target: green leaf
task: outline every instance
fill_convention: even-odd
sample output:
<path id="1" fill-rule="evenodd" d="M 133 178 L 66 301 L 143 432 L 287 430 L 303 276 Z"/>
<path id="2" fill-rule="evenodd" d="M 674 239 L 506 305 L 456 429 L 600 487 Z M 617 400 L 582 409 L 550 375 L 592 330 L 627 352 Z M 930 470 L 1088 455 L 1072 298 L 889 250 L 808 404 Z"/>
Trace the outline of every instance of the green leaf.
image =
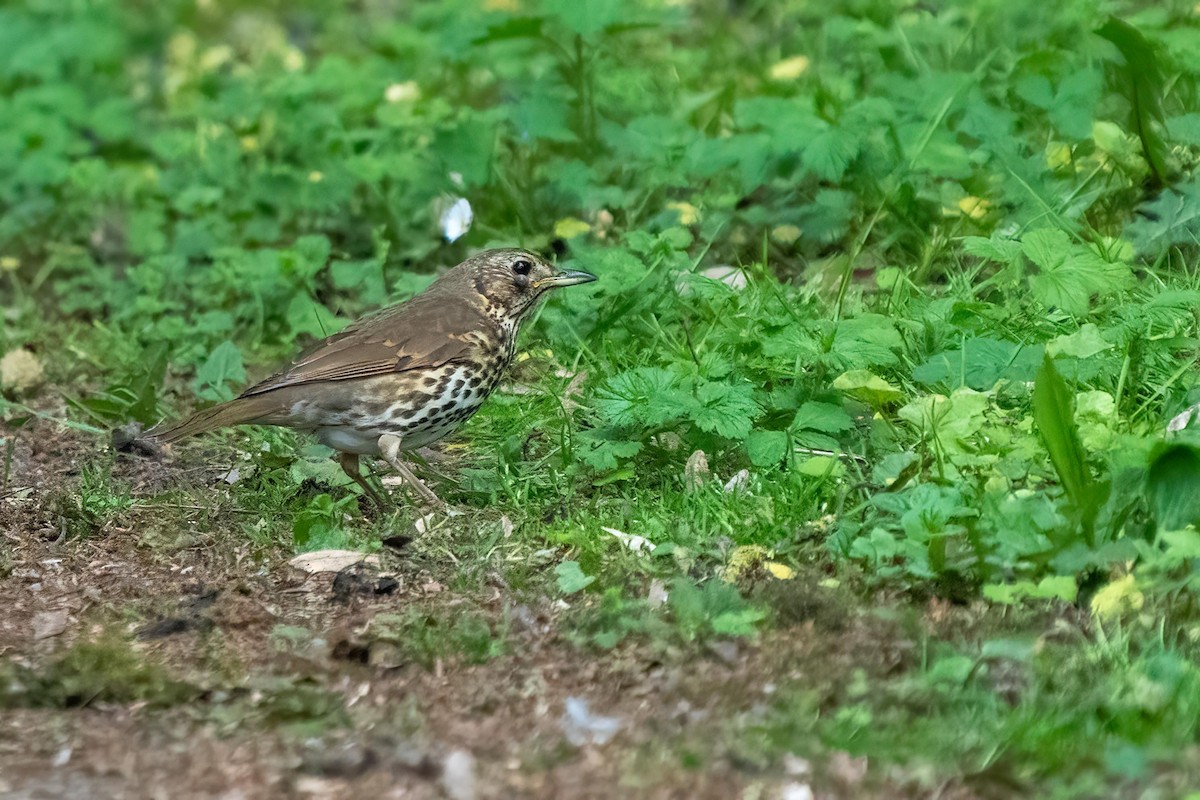
<path id="1" fill-rule="evenodd" d="M 766 617 L 765 611 L 755 608 L 747 608 L 719 614 L 713 618 L 711 624 L 713 632 L 719 635 L 742 637 L 752 636 L 755 632 L 756 625 Z"/>
<path id="2" fill-rule="evenodd" d="M 606 426 L 581 432 L 579 436 L 580 446 L 575 451 L 582 461 L 598 471 L 604 472 L 616 469 L 621 462 L 634 456 L 642 450 L 643 444 L 640 440 L 626 438 L 615 428 Z"/>
<path id="3" fill-rule="evenodd" d="M 1025 599 L 1054 600 L 1061 600 L 1065 602 L 1074 602 L 1078 594 L 1078 583 L 1073 575 L 1051 575 L 1043 578 L 1036 584 L 1027 580 L 1004 584 L 995 584 L 985 585 L 982 590 L 983 596 L 990 601 L 1007 605 L 1015 604 Z"/>
<path id="4" fill-rule="evenodd" d="M 955 390 L 950 396 L 934 395 L 918 397 L 898 410 L 898 416 L 912 424 L 923 434 L 936 440 L 940 446 L 950 452 L 967 452 L 973 448 L 973 440 L 986 421 L 986 413 L 989 403 L 988 395 L 966 388 Z"/>
<path id="5" fill-rule="evenodd" d="M 859 369 L 846 372 L 836 378 L 832 384 L 834 388 L 845 392 L 851 396 L 868 404 L 877 409 L 904 399 L 903 392 L 882 378 L 868 371 Z"/>
<path id="6" fill-rule="evenodd" d="M 892 319 L 879 314 L 863 314 L 857 317 L 841 320 L 835 328 L 830 353 L 831 360 L 837 365 L 845 369 L 856 369 L 880 366 L 895 366 L 898 362 L 897 352 L 903 348 L 903 341 Z"/>
<path id="7" fill-rule="evenodd" d="M 1078 330 L 1071 334 L 1059 336 L 1049 341 L 1046 345 L 1046 353 L 1052 357 L 1064 356 L 1076 358 L 1089 358 L 1112 349 L 1114 345 L 1104 339 L 1098 327 L 1091 323 L 1086 323 Z"/>
<path id="8" fill-rule="evenodd" d="M 583 590 L 595 581 L 595 577 L 586 575 L 582 570 L 578 562 L 569 560 L 562 562 L 556 566 L 555 571 L 557 578 L 557 587 L 563 594 L 573 594 Z"/>
<path id="9" fill-rule="evenodd" d="M 833 434 L 850 430 L 853 426 L 853 422 L 849 415 L 839 406 L 827 403 L 811 401 L 803 404 L 798 410 L 792 423 L 792 427 L 799 430 L 813 430 Z"/>
<path id="10" fill-rule="evenodd" d="M 847 168 L 859 151 L 859 141 L 856 135 L 838 128 L 829 127 L 809 140 L 804 149 L 802 159 L 804 166 L 822 180 L 836 183 L 841 180 Z"/>
<path id="11" fill-rule="evenodd" d="M 527 16 L 518 16 L 506 19 L 501 23 L 489 26 L 484 34 L 472 40 L 472 45 L 481 45 L 499 41 L 526 38 L 536 38 L 541 36 L 541 29 L 545 21 L 543 17 Z"/>
<path id="12" fill-rule="evenodd" d="M 700 429 L 731 439 L 744 439 L 750 434 L 752 421 L 762 414 L 762 408 L 755 402 L 753 388 L 748 384 L 731 384 L 715 381 L 705 381 L 696 389 L 696 400 L 689 412 L 689 416 Z"/>
<path id="13" fill-rule="evenodd" d="M 611 378 L 604 387 L 597 392 L 594 403 L 594 408 L 608 424 L 619 427 L 640 426 L 653 427 L 679 420 L 693 409 L 695 402 L 683 389 L 682 381 L 676 373 L 662 368 L 645 367 L 626 371 Z"/>
<path id="14" fill-rule="evenodd" d="M 1036 378 L 1033 396 L 1033 410 L 1034 422 L 1045 444 L 1058 477 L 1071 502 L 1079 509 L 1089 545 L 1094 545 L 1094 534 L 1092 528 L 1097 512 L 1106 498 L 1106 489 L 1094 481 L 1087 468 L 1087 457 L 1082 447 L 1074 417 L 1072 396 L 1050 357 L 1046 356 Z"/>
<path id="15" fill-rule="evenodd" d="M 564 26 L 572 33 L 587 37 L 595 35 L 617 22 L 628 9 L 623 8 L 621 0 L 591 0 L 585 3 L 579 3 L 574 0 L 543 0 L 542 8 L 559 19 Z"/>
<path id="16" fill-rule="evenodd" d="M 928 385 L 941 384 L 951 388 L 966 386 L 981 391 L 990 390 L 1000 379 L 1025 383 L 1033 378 L 1043 353 L 1042 345 L 1020 345 L 1016 343 L 984 337 L 967 339 L 961 348 L 941 352 L 912 370 L 913 380 Z"/>
<path id="17" fill-rule="evenodd" d="M 1138 252 L 1152 256 L 1162 253 L 1172 246 L 1180 244 L 1194 245 L 1200 241 L 1200 178 L 1194 177 L 1164 191 L 1142 205 L 1126 229 L 1125 234 L 1134 245 Z"/>
<path id="18" fill-rule="evenodd" d="M 1005 238 L 996 233 L 991 238 L 975 237 L 964 237 L 962 241 L 963 249 L 967 254 L 1008 265 L 1012 265 L 1018 263 L 1021 257 L 1022 249 L 1020 242 L 1012 239 Z"/>
<path id="19" fill-rule="evenodd" d="M 785 431 L 771 430 L 756 430 L 751 433 L 746 441 L 747 453 L 751 461 L 755 466 L 766 467 L 778 466 L 787 455 L 788 445 L 788 436 Z"/>
<path id="20" fill-rule="evenodd" d="M 521 138 L 527 137 L 551 142 L 568 143 L 575 142 L 578 138 L 569 123 L 569 102 L 564 98 L 542 93 L 528 95 L 512 108 L 512 121 Z"/>
<path id="21" fill-rule="evenodd" d="M 1120 263 L 1110 263 L 1088 248 L 1073 244 L 1067 233 L 1054 229 L 1040 229 L 1027 234 L 1022 241 L 1023 252 L 1039 269 L 1039 273 L 1031 278 L 1030 283 L 1034 298 L 1048 307 L 1057 307 L 1077 316 L 1087 313 L 1092 296 L 1109 294 L 1132 287 L 1133 275 L 1128 266 Z"/>
<path id="22" fill-rule="evenodd" d="M 246 376 L 241 351 L 232 341 L 225 341 L 216 347 L 197 371 L 194 383 L 196 392 L 200 398 L 212 401 L 225 401 L 233 398 L 234 394 L 226 384 L 230 382 L 239 384 L 245 382 Z"/>
<path id="23" fill-rule="evenodd" d="M 287 319 L 293 335 L 306 335 L 316 338 L 323 338 L 337 332 L 345 325 L 345 321 L 340 319 L 328 309 L 304 293 L 293 296 L 287 307 Z"/>
<path id="24" fill-rule="evenodd" d="M 798 225 L 805 236 L 818 242 L 825 243 L 836 241 L 846 233 L 857 209 L 859 200 L 853 193 L 839 189 L 825 188 L 818 191 L 813 201 L 801 209 L 798 216 Z"/>
<path id="25" fill-rule="evenodd" d="M 1160 443 L 1152 452 L 1146 480 L 1147 495 L 1159 532 L 1180 530 L 1190 525 L 1200 525 L 1200 448 L 1193 445 L 1180 443 L 1172 444 Z"/>
<path id="26" fill-rule="evenodd" d="M 1133 126 L 1141 142 L 1144 156 L 1158 186 L 1165 184 L 1168 173 L 1166 158 L 1168 147 L 1157 126 L 1165 127 L 1162 100 L 1166 92 L 1166 81 L 1155 48 L 1139 30 L 1129 23 L 1112 15 L 1095 33 L 1114 44 L 1125 59 L 1124 81 L 1119 86 L 1129 102 Z"/>

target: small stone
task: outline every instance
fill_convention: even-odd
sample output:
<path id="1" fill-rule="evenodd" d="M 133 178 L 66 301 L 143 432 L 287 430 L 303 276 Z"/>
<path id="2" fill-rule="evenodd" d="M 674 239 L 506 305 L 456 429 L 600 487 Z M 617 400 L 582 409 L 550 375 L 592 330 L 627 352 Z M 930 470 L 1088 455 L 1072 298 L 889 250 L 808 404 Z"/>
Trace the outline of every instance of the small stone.
<path id="1" fill-rule="evenodd" d="M 800 778 L 809 776 L 812 771 L 811 763 L 806 759 L 791 753 L 785 753 L 782 760 L 784 770 L 789 776 Z"/>
<path id="2" fill-rule="evenodd" d="M 35 613 L 32 622 L 34 640 L 40 640 L 59 635 L 66 630 L 68 617 L 66 612 L 62 610 Z"/>
<path id="3" fill-rule="evenodd" d="M 740 493 L 748 490 L 750 475 L 748 469 L 742 469 L 724 484 L 723 491 L 726 493 Z"/>
<path id="4" fill-rule="evenodd" d="M 453 800 L 472 800 L 476 797 L 475 774 L 475 759 L 469 752 L 460 749 L 452 751 L 445 759 L 441 778 L 442 786 L 447 796 Z"/>
<path id="5" fill-rule="evenodd" d="M 622 723 L 620 718 L 595 715 L 590 712 L 586 699 L 575 697 L 568 697 L 565 702 L 565 712 L 559 723 L 568 742 L 577 747 L 587 744 L 603 745 L 612 739 L 620 730 Z"/>
<path id="6" fill-rule="evenodd" d="M 722 661 L 729 665 L 733 665 L 737 662 L 740 652 L 736 642 L 729 640 L 718 640 L 708 644 L 708 649 Z"/>
<path id="7" fill-rule="evenodd" d="M 810 786 L 798 782 L 794 782 L 784 786 L 781 791 L 780 796 L 780 800 L 813 800 L 814 794 Z"/>

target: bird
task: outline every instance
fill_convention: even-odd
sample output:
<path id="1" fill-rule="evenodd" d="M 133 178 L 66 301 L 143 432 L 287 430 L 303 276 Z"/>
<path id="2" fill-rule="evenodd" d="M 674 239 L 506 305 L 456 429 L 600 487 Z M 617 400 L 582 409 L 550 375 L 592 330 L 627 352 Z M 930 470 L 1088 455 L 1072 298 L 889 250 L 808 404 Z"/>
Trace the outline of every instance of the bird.
<path id="1" fill-rule="evenodd" d="M 382 457 L 427 504 L 436 507 L 444 505 L 434 492 L 418 480 L 400 458 L 400 452 L 429 445 L 455 430 L 476 412 L 497 385 L 514 356 L 519 329 L 553 289 L 594 282 L 597 276 L 580 270 L 560 270 L 530 251 L 519 249 L 494 249 L 480 252 L 445 272 L 422 292 L 405 301 L 365 316 L 305 350 L 287 367 L 242 392 L 237 398 L 198 412 L 175 426 L 151 428 L 141 436 L 144 444 L 155 448 L 216 429 L 246 424 L 283 426 L 308 433 L 335 451 L 342 470 L 382 509 L 385 500 L 361 474 L 360 457 Z"/>

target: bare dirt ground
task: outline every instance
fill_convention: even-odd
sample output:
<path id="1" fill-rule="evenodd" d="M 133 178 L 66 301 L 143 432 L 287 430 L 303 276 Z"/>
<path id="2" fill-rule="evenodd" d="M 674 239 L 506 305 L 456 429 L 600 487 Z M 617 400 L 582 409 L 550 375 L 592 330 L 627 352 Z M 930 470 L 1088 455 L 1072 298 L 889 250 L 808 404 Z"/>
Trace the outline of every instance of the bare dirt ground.
<path id="1" fill-rule="evenodd" d="M 252 546 L 238 527 L 197 506 L 164 523 L 151 507 L 136 506 L 90 537 L 63 537 L 54 511 L 79 480 L 79 460 L 99 447 L 36 424 L 20 433 L 13 472 L 25 488 L 0 500 L 0 662 L 26 676 L 47 676 L 46 703 L 32 690 L 0 716 L 0 796 L 15 798 L 342 798 L 608 798 L 801 798 L 810 785 L 817 797 L 930 796 L 900 775 L 864 780 L 865 763 L 842 754 L 811 764 L 801 756 L 784 765 L 756 762 L 734 740 L 760 717 L 781 682 L 832 691 L 853 668 L 884 675 L 912 660 L 914 643 L 895 629 L 854 617 L 839 631 L 808 623 L 768 634 L 753 645 L 729 643 L 682 652 L 636 644 L 601 653 L 569 643 L 559 629 L 560 603 L 510 590 L 498 576 L 476 593 L 453 590 L 455 564 L 417 568 L 401 551 L 383 553 L 378 566 L 315 575 L 289 565 L 290 553 Z M 370 632 L 379 615 L 423 611 L 452 618 L 459 608 L 483 614 L 507 628 L 505 652 L 478 665 L 456 657 L 422 664 L 404 660 Z M 133 665 L 154 665 L 132 696 L 120 696 L 87 672 L 115 668 L 100 655 L 64 670 L 63 657 L 81 644 L 115 642 Z M 571 743 L 562 719 L 569 696 L 585 700 L 591 713 L 620 720 L 612 741 Z M 129 460 L 118 463 L 138 499 L 180 476 L 154 462 Z M 938 797 L 973 797 L 972 791 L 957 785 L 939 787 Z"/>

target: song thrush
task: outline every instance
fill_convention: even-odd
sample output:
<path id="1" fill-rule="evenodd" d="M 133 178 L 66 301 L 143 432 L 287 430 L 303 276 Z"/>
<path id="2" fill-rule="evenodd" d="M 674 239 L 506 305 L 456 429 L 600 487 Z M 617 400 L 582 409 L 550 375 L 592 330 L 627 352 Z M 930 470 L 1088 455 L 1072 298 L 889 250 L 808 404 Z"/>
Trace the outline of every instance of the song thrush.
<path id="1" fill-rule="evenodd" d="M 290 367 L 245 390 L 238 398 L 198 413 L 172 428 L 148 431 L 143 438 L 151 443 L 166 444 L 217 428 L 245 424 L 279 425 L 313 433 L 319 441 L 337 451 L 342 469 L 373 499 L 382 505 L 382 499 L 360 473 L 359 456 L 382 456 L 428 503 L 441 504 L 434 493 L 417 480 L 399 458 L 400 451 L 424 446 L 447 435 L 473 414 L 497 385 L 513 357 L 519 328 L 552 288 L 592 282 L 597 277 L 583 271 L 559 271 L 534 254 L 523 250 L 506 249 L 481 252 L 450 270 L 414 298 L 361 319 L 303 352 Z"/>

